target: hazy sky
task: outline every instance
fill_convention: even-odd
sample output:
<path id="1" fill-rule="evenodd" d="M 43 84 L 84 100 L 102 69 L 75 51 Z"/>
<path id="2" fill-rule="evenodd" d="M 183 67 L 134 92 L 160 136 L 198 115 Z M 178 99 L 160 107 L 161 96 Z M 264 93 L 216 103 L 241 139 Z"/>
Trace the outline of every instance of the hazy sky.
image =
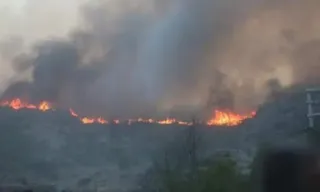
<path id="1" fill-rule="evenodd" d="M 4 0 L 0 0 L 0 40 L 8 37 L 9 36 L 21 36 L 25 40 L 30 41 L 34 41 L 35 39 L 44 38 L 51 36 L 59 36 L 63 35 L 68 32 L 70 28 L 74 27 L 78 21 L 78 13 L 79 7 L 85 0 L 18 0 L 12 0 L 8 1 Z"/>
<path id="2" fill-rule="evenodd" d="M 88 0 L 8 0 L 0 0 L 0 41 L 1 49 L 15 49 L 15 53 L 27 47 L 40 40 L 47 39 L 53 37 L 65 37 L 67 33 L 79 23 L 79 6 Z M 4 88 L 2 85 L 7 83 L 10 79 L 13 73 L 10 61 L 11 58 L 4 58 L 0 54 L 0 91 Z M 16 44 L 12 44 L 11 41 L 17 41 Z M 13 47 L 12 45 L 17 45 Z"/>

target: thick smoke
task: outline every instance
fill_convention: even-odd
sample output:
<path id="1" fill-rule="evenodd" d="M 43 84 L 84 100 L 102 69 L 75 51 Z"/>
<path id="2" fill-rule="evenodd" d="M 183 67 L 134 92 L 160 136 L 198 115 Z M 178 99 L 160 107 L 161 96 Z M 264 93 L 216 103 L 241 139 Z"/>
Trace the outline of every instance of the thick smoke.
<path id="1" fill-rule="evenodd" d="M 86 115 L 100 115 L 111 118 L 116 117 L 127 118 L 141 116 L 155 116 L 183 106 L 189 106 L 197 110 L 201 109 L 205 114 L 215 108 L 226 108 L 237 111 L 246 111 L 254 109 L 263 102 L 276 84 L 278 88 L 299 84 L 319 83 L 320 26 L 317 22 L 320 16 L 317 10 L 320 6 L 320 2 L 312 0 L 286 0 L 276 1 L 250 0 L 156 0 L 152 1 L 134 0 L 115 0 L 109 1 L 90 2 L 81 8 L 82 23 L 65 38 L 40 41 L 32 49 L 25 53 L 20 53 L 6 45 L 7 49 L 0 51 L 11 63 L 12 68 L 16 73 L 9 86 L 3 94 L 3 98 L 21 97 L 32 102 L 47 100 L 61 107 L 72 107 Z M 4 41 L 15 47 L 20 41 Z M 29 81 L 21 81 L 22 77 Z"/>

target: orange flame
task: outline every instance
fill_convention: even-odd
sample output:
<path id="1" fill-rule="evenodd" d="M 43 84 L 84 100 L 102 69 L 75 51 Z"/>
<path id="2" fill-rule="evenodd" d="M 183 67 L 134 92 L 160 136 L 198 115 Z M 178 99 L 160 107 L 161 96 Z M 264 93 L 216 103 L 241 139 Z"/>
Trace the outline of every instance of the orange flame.
<path id="1" fill-rule="evenodd" d="M 241 124 L 245 119 L 253 118 L 256 114 L 256 112 L 253 112 L 248 115 L 241 115 L 231 112 L 223 111 L 219 110 L 215 110 L 213 118 L 206 122 L 207 126 L 213 126 L 217 125 L 219 126 L 223 125 L 228 126 L 235 126 Z M 42 111 L 44 112 L 50 110 L 54 110 L 50 102 L 44 101 L 41 102 L 37 105 L 27 103 L 18 98 L 8 101 L 0 102 L 0 106 L 6 106 L 11 108 L 15 110 L 26 109 L 32 109 Z M 187 126 L 194 124 L 192 122 L 180 121 L 176 119 L 172 118 L 167 118 L 163 120 L 159 120 L 149 119 L 137 118 L 139 119 L 132 119 L 125 121 L 130 125 L 133 123 L 160 124 L 165 125 L 175 124 Z M 93 117 L 80 117 L 74 110 L 70 108 L 69 111 L 70 115 L 80 120 L 84 124 L 91 124 L 95 123 L 100 124 L 110 124 L 107 120 L 100 117 L 97 118 Z M 114 124 L 119 124 L 123 121 L 117 119 L 110 122 Z"/>
<path id="2" fill-rule="evenodd" d="M 37 106 L 38 105 L 29 104 L 21 101 L 21 99 L 14 99 L 10 101 L 5 101 L 0 103 L 2 107 L 3 106 L 8 106 L 15 110 L 24 109 L 22 108 L 33 109 L 37 109 L 41 111 L 46 111 L 52 109 L 51 106 L 51 104 L 49 102 L 43 101 Z"/>
<path id="3" fill-rule="evenodd" d="M 171 119 L 167 118 L 168 119 L 157 121 L 158 125 L 159 124 L 165 125 L 172 124 L 176 123 L 176 120 L 175 119 Z"/>
<path id="4" fill-rule="evenodd" d="M 80 121 L 84 124 L 91 124 L 96 123 L 103 124 L 107 124 L 108 122 L 102 118 L 101 117 L 97 118 L 81 117 L 83 118 L 79 117 L 79 116 L 73 109 L 69 109 L 69 113 L 70 111 L 71 116 L 79 118 Z"/>
<path id="5" fill-rule="evenodd" d="M 232 112 L 225 112 L 217 110 L 215 110 L 214 114 L 214 118 L 213 118 L 206 123 L 209 125 L 218 125 L 235 126 L 240 124 L 245 120 L 251 118 L 253 118 L 256 114 L 256 112 L 253 112 L 249 115 L 242 115 L 236 114 Z"/>

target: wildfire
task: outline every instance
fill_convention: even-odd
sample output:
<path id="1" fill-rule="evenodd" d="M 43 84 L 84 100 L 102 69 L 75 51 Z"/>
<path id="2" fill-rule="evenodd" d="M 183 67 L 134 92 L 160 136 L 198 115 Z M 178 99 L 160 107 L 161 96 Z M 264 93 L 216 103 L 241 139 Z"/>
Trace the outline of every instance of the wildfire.
<path id="1" fill-rule="evenodd" d="M 8 106 L 15 110 L 24 109 L 22 108 L 31 109 L 37 109 L 41 111 L 47 111 L 51 109 L 52 109 L 51 104 L 48 102 L 44 101 L 42 102 L 38 105 L 29 104 L 21 101 L 20 99 L 14 99 L 10 101 L 7 101 L 1 102 L 1 106 Z"/>
<path id="2" fill-rule="evenodd" d="M 215 110 L 213 118 L 206 122 L 207 125 L 212 126 L 218 125 L 219 126 L 225 125 L 226 126 L 235 126 L 241 124 L 245 119 L 253 118 L 257 113 L 253 112 L 248 115 L 242 115 L 231 112 L 219 110 Z M 29 109 L 38 110 L 43 112 L 54 109 L 51 103 L 44 100 L 38 104 L 30 104 L 21 100 L 22 99 L 17 98 L 9 101 L 0 102 L 0 106 L 5 107 L 9 107 L 15 110 L 25 109 Z M 124 121 L 130 125 L 133 123 L 160 124 L 163 125 L 177 124 L 182 125 L 192 125 L 192 122 L 179 121 L 179 120 L 172 118 L 168 118 L 163 120 L 159 120 L 149 119 L 137 118 L 139 119 L 132 119 Z M 95 124 L 93 123 L 102 124 L 108 124 L 110 123 L 115 124 L 119 124 L 123 121 L 117 120 L 108 121 L 101 117 L 82 117 L 77 114 L 73 109 L 69 109 L 70 115 L 80 120 L 84 124 Z"/>
<path id="3" fill-rule="evenodd" d="M 251 112 L 251 114 L 247 115 L 242 115 L 236 114 L 232 112 L 225 112 L 217 110 L 215 110 L 214 114 L 214 118 L 213 118 L 206 123 L 211 126 L 214 125 L 220 125 L 235 126 L 240 124 L 245 120 L 251 118 L 253 118 L 256 114 L 256 112 Z"/>

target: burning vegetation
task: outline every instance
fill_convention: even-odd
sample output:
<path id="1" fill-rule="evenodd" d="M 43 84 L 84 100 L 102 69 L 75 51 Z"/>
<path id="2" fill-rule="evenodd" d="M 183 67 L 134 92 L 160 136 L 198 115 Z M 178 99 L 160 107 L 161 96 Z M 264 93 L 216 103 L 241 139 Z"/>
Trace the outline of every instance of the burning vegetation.
<path id="1" fill-rule="evenodd" d="M 80 116 L 74 109 L 69 108 L 70 115 L 74 117 L 79 119 L 83 124 L 108 124 L 110 123 L 115 124 L 119 124 L 125 122 L 130 125 L 133 123 L 138 123 L 157 124 L 166 125 L 175 124 L 184 125 L 189 126 L 187 125 L 192 125 L 192 122 L 182 121 L 175 118 L 167 118 L 163 120 L 150 119 L 143 118 L 123 120 L 116 119 L 112 120 L 108 120 L 102 117 L 92 117 Z M 235 126 L 241 124 L 245 119 L 253 118 L 256 114 L 254 111 L 249 114 L 242 115 L 226 110 L 215 110 L 212 118 L 205 123 L 206 125 L 211 126 Z M 22 100 L 23 99 L 16 98 L 15 99 L 3 101 L 0 104 L 3 107 L 9 107 L 14 110 L 28 109 L 33 110 L 38 110 L 44 112 L 51 110 L 55 110 L 54 106 L 48 101 L 43 101 L 38 104 L 31 104 Z"/>

